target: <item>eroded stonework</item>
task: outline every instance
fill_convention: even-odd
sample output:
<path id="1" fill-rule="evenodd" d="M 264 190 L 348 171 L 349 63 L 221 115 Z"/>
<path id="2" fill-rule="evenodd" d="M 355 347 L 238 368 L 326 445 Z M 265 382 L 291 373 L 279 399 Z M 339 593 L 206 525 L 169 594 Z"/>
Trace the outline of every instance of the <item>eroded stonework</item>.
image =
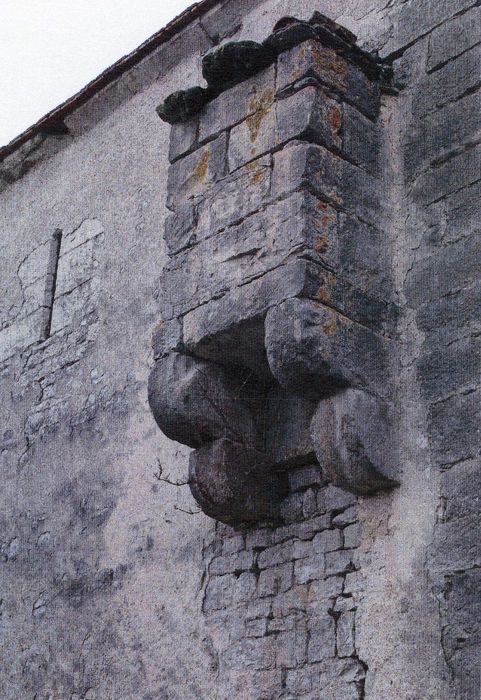
<path id="1" fill-rule="evenodd" d="M 192 90 L 170 96 L 157 112 L 172 123 L 167 207 L 171 210 L 164 233 L 171 257 L 159 283 L 158 296 L 162 319 L 154 338 L 155 366 L 150 377 L 149 401 L 158 424 L 168 437 L 195 448 L 190 460 L 190 485 L 194 497 L 208 515 L 229 524 L 280 519 L 280 502 L 285 491 L 286 470 L 317 458 L 333 483 L 355 493 L 371 493 L 395 486 L 398 476 L 392 367 L 396 351 L 397 307 L 393 297 L 388 246 L 383 239 L 383 186 L 379 178 L 380 134 L 378 124 L 381 87 L 387 73 L 375 58 L 356 48 L 354 36 L 316 13 L 310 23 L 286 17 L 264 43 L 228 44 L 203 59 L 209 104 L 196 116 Z"/>

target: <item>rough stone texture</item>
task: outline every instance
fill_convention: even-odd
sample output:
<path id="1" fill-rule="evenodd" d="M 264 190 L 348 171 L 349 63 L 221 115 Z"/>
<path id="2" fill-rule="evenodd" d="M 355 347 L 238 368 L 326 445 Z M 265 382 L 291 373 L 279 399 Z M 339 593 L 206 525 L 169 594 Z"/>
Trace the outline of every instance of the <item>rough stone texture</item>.
<path id="1" fill-rule="evenodd" d="M 479 281 L 477 277 L 480 189 L 477 144 L 481 64 L 477 0 L 319 0 L 315 6 L 308 0 L 230 0 L 215 7 L 67 117 L 68 135 L 37 136 L 0 164 L 3 293 L 0 300 L 1 453 L 0 566 L 1 696 L 7 700 L 179 699 L 402 700 L 471 700 L 479 695 L 480 596 L 479 565 Z M 286 161 L 307 146 L 283 148 L 274 155 L 275 188 L 271 189 L 270 156 L 234 173 L 243 179 L 233 186 L 225 160 L 220 180 L 198 184 L 181 223 L 178 209 L 164 233 L 169 130 L 155 115 L 155 106 L 168 94 L 201 82 L 201 56 L 225 37 L 262 42 L 282 16 L 293 15 L 308 21 L 316 8 L 355 32 L 361 45 L 391 58 L 400 94 L 382 96 L 377 151 L 366 149 L 358 134 L 372 134 L 374 121 L 343 106 L 341 166 L 330 155 L 313 161 L 324 167 L 322 182 L 301 176 L 338 222 L 337 240 L 353 241 L 357 252 L 329 253 L 344 278 L 372 298 L 396 304 L 402 312 L 376 333 L 401 339 L 394 374 L 398 410 L 400 487 L 390 493 L 359 497 L 328 484 L 325 471 L 307 454 L 304 440 L 308 411 L 300 412 L 295 446 L 286 445 L 274 459 L 289 460 L 282 521 L 234 530 L 199 514 L 187 489 L 155 480 L 154 471 L 174 481 L 187 479 L 189 452 L 159 433 L 145 401 L 152 329 L 156 332 L 155 356 L 163 357 L 183 346 L 179 321 L 161 324 L 154 294 L 169 257 L 222 230 L 292 194 L 290 173 L 304 165 Z M 267 312 L 266 297 L 278 303 L 307 290 L 306 275 L 285 265 L 251 285 L 186 314 L 190 340 L 208 357 L 246 357 L 262 336 L 257 319 Z M 219 113 L 190 129 L 178 130 L 169 156 L 176 162 L 233 126 L 261 111 L 255 99 L 245 117 L 222 93 Z M 52 292 L 51 243 L 56 230 L 63 231 L 57 267 L 69 291 L 61 299 Z M 204 184 L 221 193 L 226 186 L 211 227 L 209 207 L 202 201 Z M 227 338 L 223 328 L 236 324 L 240 301 L 253 322 Z M 46 322 L 56 305 L 58 322 L 45 338 Z M 252 91 L 258 76 L 235 89 Z M 349 182 L 339 206 L 339 182 Z M 326 140 L 309 148 L 329 152 Z M 287 410 L 275 419 L 281 433 Z M 265 356 L 253 363 L 267 371 Z"/>
<path id="2" fill-rule="evenodd" d="M 313 456 L 313 447 L 333 482 L 361 494 L 394 486 L 397 461 L 396 452 L 379 446 L 395 442 L 393 414 L 369 394 L 392 395 L 390 365 L 394 342 L 386 342 L 378 331 L 396 333 L 396 305 L 385 300 L 390 267 L 380 254 L 364 258 L 363 227 L 367 228 L 366 242 L 382 226 L 382 184 L 376 176 L 380 130 L 361 111 L 374 120 L 379 112 L 379 84 L 358 65 L 354 36 L 338 47 L 342 31 L 318 15 L 311 24 L 286 20 L 288 29 L 278 28 L 281 33 L 303 31 L 320 35 L 287 51 L 278 44 L 275 69 L 263 70 L 274 58 L 256 42 L 228 43 L 203 59 L 203 74 L 210 88 L 223 92 L 197 119 L 172 129 L 167 201 L 173 212 L 165 230 L 172 261 L 164 268 L 157 293 L 163 325 L 153 344 L 157 357 L 149 388 L 149 399 L 156 421 L 166 436 L 201 450 L 192 456 L 190 486 L 199 505 L 208 514 L 232 525 L 255 520 L 262 521 L 280 517 L 287 521 L 305 508 L 302 499 L 280 508 L 274 502 L 281 489 L 266 473 Z M 234 390 L 236 365 L 246 368 L 247 401 L 256 404 L 255 415 L 245 420 L 245 399 Z M 179 94 L 174 92 L 160 109 L 161 117 L 176 102 Z M 375 154 L 371 161 L 358 146 L 361 129 L 368 144 L 363 151 Z M 286 284 L 286 269 L 296 270 L 294 288 Z M 291 421 L 295 426 L 277 447 L 278 437 Z M 288 402 L 286 411 L 271 411 L 275 401 Z M 308 428 L 314 410 L 313 402 L 320 402 L 310 434 Z M 203 124 L 203 137 L 196 141 L 196 122 Z M 328 395 L 343 393 L 328 400 L 328 409 L 322 410 Z M 275 393 L 276 380 L 284 393 Z M 204 144 L 206 133 L 213 139 Z M 264 284 L 272 276 L 276 283 Z M 250 78 L 242 89 L 237 85 Z"/>

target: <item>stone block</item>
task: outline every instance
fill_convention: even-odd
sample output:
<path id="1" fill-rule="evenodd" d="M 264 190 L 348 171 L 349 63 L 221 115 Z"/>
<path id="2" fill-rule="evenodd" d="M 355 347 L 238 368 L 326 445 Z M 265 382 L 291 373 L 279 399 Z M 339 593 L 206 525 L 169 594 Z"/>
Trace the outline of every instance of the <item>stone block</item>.
<path id="1" fill-rule="evenodd" d="M 283 668 L 294 668 L 305 663 L 307 660 L 308 635 L 305 623 L 299 622 L 291 630 L 277 635 L 277 644 L 276 663 Z"/>
<path id="2" fill-rule="evenodd" d="M 284 544 L 275 545 L 267 548 L 259 554 L 258 561 L 258 565 L 260 569 L 264 569 L 268 567 L 271 567 L 286 563 L 291 561 L 293 557 L 293 547 L 292 543 L 286 543 Z"/>
<path id="3" fill-rule="evenodd" d="M 197 219 L 194 206 L 191 204 L 185 204 L 178 207 L 176 212 L 169 214 L 166 218 L 164 226 L 164 239 L 166 243 L 169 254 L 174 255 L 191 246 L 197 241 L 197 230 L 196 232 Z"/>
<path id="4" fill-rule="evenodd" d="M 311 425 L 311 438 L 319 460 L 332 483 L 341 488 L 360 494 L 366 494 L 391 488 L 398 484 L 398 461 L 394 437 L 394 417 L 388 404 L 369 393 L 355 389 L 345 389 L 320 402 Z"/>
<path id="5" fill-rule="evenodd" d="M 239 387 L 243 380 L 221 368 L 183 354 L 174 353 L 157 361 L 149 379 L 149 400 L 152 412 L 159 426 L 167 437 L 195 448 L 215 440 L 226 438 L 241 441 L 245 439 L 250 445 L 255 443 L 255 427 L 249 408 L 238 397 Z"/>
<path id="6" fill-rule="evenodd" d="M 341 135 L 343 128 L 343 113 L 342 106 L 319 89 L 313 86 L 309 86 L 276 102 L 276 142 L 277 148 L 293 139 L 298 139 L 320 144 L 331 150 L 341 150 L 342 142 Z"/>
<path id="7" fill-rule="evenodd" d="M 437 464 L 446 465 L 473 458 L 478 455 L 481 444 L 481 424 L 480 391 L 475 391 L 467 394 L 455 395 L 437 403 L 430 407 L 428 417 L 431 434 L 433 456 Z"/>
<path id="8" fill-rule="evenodd" d="M 460 571 L 481 567 L 481 541 L 479 537 L 479 521 L 478 514 L 474 514 L 450 522 L 437 524 L 434 531 L 434 540 L 428 556 L 428 562 L 431 572 L 444 573 L 455 571 Z"/>
<path id="9" fill-rule="evenodd" d="M 337 654 L 339 658 L 351 657 L 356 653 L 355 644 L 355 614 L 352 610 L 341 613 L 341 614 L 337 621 L 336 637 L 337 639 Z"/>
<path id="10" fill-rule="evenodd" d="M 290 470 L 288 474 L 289 484 L 290 491 L 298 491 L 306 489 L 311 486 L 321 486 L 325 484 L 325 478 L 319 465 L 314 465 L 312 466 L 305 466 L 295 469 Z"/>
<path id="11" fill-rule="evenodd" d="M 172 163 L 196 148 L 199 126 L 199 121 L 198 117 L 194 117 L 187 121 L 171 125 L 170 134 L 169 161 Z"/>
<path id="12" fill-rule="evenodd" d="M 309 637 L 308 656 L 309 663 L 313 663 L 322 661 L 335 657 L 335 645 L 336 641 L 335 624 L 334 620 L 330 615 L 326 614 L 320 617 L 310 618 L 308 622 Z"/>
<path id="13" fill-rule="evenodd" d="M 258 586 L 258 592 L 260 597 L 272 596 L 285 592 L 291 588 L 293 581 L 293 563 L 289 562 L 284 564 L 265 569 L 260 572 Z"/>
<path id="14" fill-rule="evenodd" d="M 345 581 L 343 591 L 345 595 L 349 595 L 356 596 L 363 593 L 365 590 L 365 578 L 361 571 L 356 571 L 351 573 L 347 573 L 345 577 Z M 337 580 L 335 579 L 328 579 L 331 580 Z"/>
<path id="15" fill-rule="evenodd" d="M 381 53 L 381 57 L 385 57 L 400 50 L 452 17 L 475 4 L 475 0 L 439 0 L 434 4 L 428 0 L 412 0 L 395 7 L 390 18 L 393 29 L 389 39 L 383 47 Z"/>
<path id="16" fill-rule="evenodd" d="M 345 528 L 343 532 L 344 543 L 344 547 L 347 549 L 356 548 L 360 546 L 361 542 L 361 527 L 360 523 L 355 523 Z"/>
<path id="17" fill-rule="evenodd" d="M 433 70 L 438 66 L 458 56 L 479 43 L 481 31 L 481 11 L 478 5 L 467 12 L 455 17 L 451 20 L 435 28 L 430 35 L 429 42 L 429 50 L 427 66 L 429 71 Z"/>
<path id="18" fill-rule="evenodd" d="M 317 494 L 315 490 L 310 487 L 303 495 L 303 514 L 305 518 L 310 518 L 317 514 Z"/>
<path id="19" fill-rule="evenodd" d="M 41 277 L 31 284 L 23 288 L 23 303 L 17 317 L 16 323 L 20 317 L 27 316 L 42 308 L 50 307 L 49 306 L 53 281 L 53 276 L 49 274 Z"/>
<path id="20" fill-rule="evenodd" d="M 280 514 L 283 521 L 287 523 L 290 523 L 302 520 L 303 514 L 303 498 L 302 494 L 296 493 L 290 495 L 282 501 L 280 508 Z"/>
<path id="21" fill-rule="evenodd" d="M 433 352 L 423 356 L 419 361 L 417 367 L 417 374 L 425 397 L 430 401 L 435 401 L 446 397 L 455 392 L 476 388 L 479 384 L 479 379 L 481 368 L 481 342 L 479 338 L 470 337 L 452 343 L 446 348 L 441 347 Z"/>
<path id="22" fill-rule="evenodd" d="M 357 563 L 357 558 L 354 550 L 340 550 L 338 551 L 328 552 L 325 556 L 326 576 L 338 575 L 355 570 Z"/>
<path id="23" fill-rule="evenodd" d="M 211 39 L 214 45 L 219 44 L 222 40 L 232 36 L 242 28 L 243 14 L 256 4 L 251 0 L 245 0 L 245 11 L 243 4 L 241 12 L 241 8 L 236 0 L 229 0 L 220 6 L 215 6 L 209 11 L 202 16 L 202 24 L 207 34 Z"/>
<path id="24" fill-rule="evenodd" d="M 315 405 L 300 398 L 289 395 L 277 386 L 273 386 L 268 392 L 266 399 L 264 413 L 265 423 L 268 427 L 265 438 L 264 450 L 270 457 L 276 468 L 288 468 L 297 464 L 304 464 L 308 461 L 314 461 L 315 457 L 311 442 L 309 428 Z M 301 497 L 294 509 L 285 504 L 286 516 L 285 521 L 289 522 L 302 516 L 302 494 L 297 494 Z"/>
<path id="25" fill-rule="evenodd" d="M 432 255 L 413 264 L 411 272 L 407 277 L 404 289 L 408 302 L 415 307 L 420 305 L 439 300 L 447 296 L 464 289 L 478 280 L 479 270 L 477 262 L 481 248 L 478 235 L 474 235 L 442 248 Z"/>
<path id="26" fill-rule="evenodd" d="M 234 605 L 245 603 L 255 598 L 257 594 L 257 575 L 254 573 L 246 572 L 239 574 L 239 569 L 236 572 L 236 580 L 234 585 L 233 602 Z"/>
<path id="27" fill-rule="evenodd" d="M 294 542 L 294 558 L 299 559 L 304 559 L 313 556 L 321 555 L 329 551 L 334 551 L 341 548 L 342 544 L 342 539 L 340 531 L 336 529 L 327 529 L 316 534 L 312 541 L 298 541 Z"/>
<path id="28" fill-rule="evenodd" d="M 222 543 L 222 555 L 228 555 L 233 554 L 239 552 L 244 549 L 244 537 L 242 534 L 238 534 L 231 537 L 224 539 Z"/>
<path id="29" fill-rule="evenodd" d="M 313 581 L 323 579 L 325 575 L 325 563 L 323 553 L 317 552 L 313 552 L 311 556 L 297 560 L 294 567 L 294 579 L 296 584 L 307 584 Z"/>
<path id="30" fill-rule="evenodd" d="M 259 529 L 257 528 L 253 530 L 246 533 L 246 548 L 250 549 L 267 547 L 272 544 L 273 537 L 273 533 L 272 529 L 263 528 Z"/>
<path id="31" fill-rule="evenodd" d="M 474 47 L 429 75 L 416 86 L 413 96 L 413 119 L 418 119 L 427 113 L 459 98 L 469 92 L 473 92 L 479 85 L 479 75 L 481 71 L 481 54 L 478 47 Z"/>
<path id="32" fill-rule="evenodd" d="M 220 576 L 231 573 L 237 573 L 249 570 L 253 567 L 255 560 L 255 554 L 251 551 L 239 551 L 237 552 L 217 557 L 212 560 L 209 569 L 209 573 L 213 576 Z"/>
<path id="33" fill-rule="evenodd" d="M 228 290 L 239 285 L 244 285 L 286 262 L 290 257 L 296 259 L 300 256 L 318 258 L 316 250 L 316 234 L 321 229 L 327 234 L 328 227 L 317 220 L 317 199 L 306 193 L 295 193 L 286 200 L 268 208 L 262 214 L 249 218 L 238 225 L 230 227 L 220 234 L 199 242 L 196 246 L 180 253 L 170 260 L 164 269 L 159 282 L 158 296 L 162 303 L 161 310 L 163 317 L 170 318 L 181 315 L 214 298 L 218 298 Z M 346 297 L 347 293 L 339 292 L 338 296 Z M 327 282 L 327 273 L 323 272 Z"/>
<path id="34" fill-rule="evenodd" d="M 251 366 L 248 362 L 253 355 L 252 341 L 245 349 L 245 325 L 239 334 L 232 332 L 239 324 L 263 317 L 269 308 L 288 298 L 303 295 L 310 296 L 318 286 L 317 269 L 303 260 L 296 260 L 268 272 L 259 278 L 232 290 L 224 296 L 186 314 L 184 318 L 184 344 L 189 349 L 196 350 L 201 356 L 224 361 L 226 357 L 232 358 L 233 363 L 238 357 L 245 366 Z M 256 371 L 263 367 L 265 359 L 255 356 L 253 366 Z"/>
<path id="35" fill-rule="evenodd" d="M 380 98 L 379 88 L 377 84 L 367 78 L 360 68 L 345 58 L 337 54 L 335 50 L 316 41 L 307 41 L 281 54 L 278 59 L 277 92 L 293 89 L 307 79 L 314 80 L 356 107 L 372 119 L 376 118 L 379 110 Z"/>
<path id="36" fill-rule="evenodd" d="M 449 242 L 453 242 L 460 238 L 468 236 L 473 233 L 479 232 L 479 203 L 481 196 L 481 181 L 460 190 L 447 198 L 444 203 L 445 230 L 443 232 L 443 241 Z"/>
<path id="37" fill-rule="evenodd" d="M 242 166 L 274 149 L 276 145 L 276 109 L 274 103 L 274 95 L 271 89 L 256 97 L 256 111 L 245 120 L 233 128 L 230 133 L 228 159 L 230 172 L 234 171 Z"/>
<path id="38" fill-rule="evenodd" d="M 273 100 L 275 85 L 275 71 L 274 66 L 270 66 L 261 72 L 228 90 L 224 91 L 204 108 L 200 116 L 199 139 L 201 143 L 214 137 L 256 113 L 263 105 L 267 104 Z"/>
<path id="39" fill-rule="evenodd" d="M 355 108 L 348 104 L 342 105 L 342 152 L 358 166 L 364 169 L 374 177 L 381 177 L 381 135 L 379 123 L 373 122 Z"/>
<path id="40" fill-rule="evenodd" d="M 274 533 L 274 542 L 277 543 L 283 542 L 295 538 L 302 540 L 310 540 L 316 533 L 321 531 L 330 527 L 330 515 L 323 515 L 323 516 L 312 518 L 311 519 L 277 528 Z"/>
<path id="41" fill-rule="evenodd" d="M 320 146 L 294 141 L 275 155 L 272 185 L 272 193 L 274 197 L 284 196 L 294 189 L 306 188 L 328 202 L 336 208 L 351 214 L 374 226 L 379 226 L 383 211 L 382 190 L 380 182 L 360 168 L 334 154 Z"/>
<path id="42" fill-rule="evenodd" d="M 308 611 L 318 615 L 320 609 L 327 611 L 331 609 L 333 604 L 334 599 L 341 595 L 344 583 L 343 577 L 330 577 L 323 580 L 316 580 L 311 583 L 309 589 L 309 606 Z"/>
<path id="43" fill-rule="evenodd" d="M 477 460 L 470 460 L 453 465 L 450 469 L 446 470 L 441 473 L 441 492 L 442 496 L 445 500 L 445 505 L 442 519 L 447 522 L 460 519 L 469 516 L 476 515 L 481 516 L 481 472 L 479 469 L 479 464 Z"/>
<path id="44" fill-rule="evenodd" d="M 437 201 L 450 194 L 479 180 L 479 174 L 481 167 L 481 144 L 452 157 L 441 165 L 420 175 L 413 187 L 413 200 L 421 204 L 426 205 Z"/>
<path id="45" fill-rule="evenodd" d="M 412 178 L 419 171 L 430 167 L 435 160 L 444 159 L 453 151 L 460 149 L 466 144 L 476 142 L 481 134 L 481 127 L 479 121 L 479 114 L 481 110 L 481 95 L 479 92 L 472 95 L 468 95 L 452 104 L 447 105 L 434 112 L 429 114 L 414 124 L 414 128 L 409 130 L 409 140 L 406 146 L 405 163 L 407 177 Z"/>
<path id="46" fill-rule="evenodd" d="M 274 617 L 280 617 L 282 618 L 300 612 L 305 612 L 308 601 L 308 585 L 296 585 L 288 591 L 282 594 L 279 594 L 272 599 L 272 610 Z"/>
<path id="47" fill-rule="evenodd" d="M 168 173 L 167 196 L 167 207 L 172 210 L 182 203 L 197 199 L 207 191 L 212 185 L 226 174 L 227 140 L 225 134 L 221 134 L 218 138 L 192 153 L 178 160 L 170 166 Z"/>
<path id="48" fill-rule="evenodd" d="M 481 284 L 475 282 L 469 286 L 460 290 L 454 295 L 445 296 L 438 300 L 431 301 L 420 308 L 417 315 L 418 326 L 426 335 L 430 345 L 442 345 L 447 344 L 469 333 L 476 333 L 481 327 L 478 310 L 481 303 Z"/>
<path id="49" fill-rule="evenodd" d="M 247 217 L 263 208 L 268 203 L 270 194 L 271 162 L 270 156 L 255 160 L 231 174 L 216 184 L 212 192 L 212 197 L 200 203 L 199 208 L 199 230 L 197 235 L 199 239 L 206 238 L 217 232 L 240 222 Z"/>
<path id="50" fill-rule="evenodd" d="M 316 535 L 312 542 L 313 550 L 322 553 L 334 551 L 341 548 L 342 544 L 342 538 L 339 530 L 334 529 L 332 530 L 326 530 Z"/>
<path id="51" fill-rule="evenodd" d="M 278 477 L 264 454 L 245 446 L 244 441 L 235 442 L 226 438 L 222 438 L 191 453 L 189 464 L 189 484 L 192 494 L 205 513 L 216 520 L 235 525 L 247 523 L 270 521 L 279 518 L 280 485 Z M 252 440 L 246 439 L 246 444 L 253 444 Z"/>
<path id="52" fill-rule="evenodd" d="M 224 576 L 219 576 L 211 577 L 207 584 L 203 602 L 203 611 L 207 613 L 228 608 L 232 603 L 234 589 L 236 578 L 234 575 L 228 575 Z"/>
<path id="53" fill-rule="evenodd" d="M 267 619 L 256 619 L 254 620 L 247 620 L 245 624 L 246 636 L 249 637 L 262 637 L 266 636 L 267 628 Z"/>
<path id="54" fill-rule="evenodd" d="M 357 505 L 354 505 L 349 507 L 345 510 L 337 515 L 335 515 L 332 521 L 333 526 L 340 527 L 351 524 L 356 522 L 358 518 L 358 513 L 359 509 Z M 347 493 L 342 491 L 341 493 Z"/>
<path id="55" fill-rule="evenodd" d="M 307 299 L 290 299 L 268 311 L 265 323 L 265 344 L 271 372 L 285 390 L 312 399 L 320 399 L 330 390 L 348 385 L 358 387 L 369 387 L 377 392 L 386 392 L 389 362 L 389 347 L 387 341 L 361 325 L 352 322 L 332 309 Z"/>

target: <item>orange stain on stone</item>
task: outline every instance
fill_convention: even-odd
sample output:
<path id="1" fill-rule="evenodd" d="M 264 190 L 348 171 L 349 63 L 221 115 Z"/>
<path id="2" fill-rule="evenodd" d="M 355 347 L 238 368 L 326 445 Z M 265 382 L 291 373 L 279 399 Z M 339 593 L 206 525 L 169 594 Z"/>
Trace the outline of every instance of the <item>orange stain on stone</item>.
<path id="1" fill-rule="evenodd" d="M 268 114 L 273 103 L 274 95 L 272 89 L 270 89 L 263 92 L 260 96 L 254 95 L 249 102 L 249 109 L 254 112 L 247 118 L 246 122 L 249 130 L 249 134 L 251 142 L 255 142 L 259 133 L 262 122 Z"/>
<path id="2" fill-rule="evenodd" d="M 197 164 L 194 172 L 194 176 L 201 182 L 205 181 L 207 176 L 210 158 L 210 154 L 209 150 L 205 150 L 199 160 Z"/>

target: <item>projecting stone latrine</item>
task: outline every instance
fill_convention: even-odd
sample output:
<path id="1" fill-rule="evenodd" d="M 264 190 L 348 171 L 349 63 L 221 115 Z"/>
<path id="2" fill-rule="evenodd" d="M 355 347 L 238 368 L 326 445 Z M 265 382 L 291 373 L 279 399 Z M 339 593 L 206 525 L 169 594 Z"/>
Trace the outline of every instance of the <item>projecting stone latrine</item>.
<path id="1" fill-rule="evenodd" d="M 480 7 L 474 0 L 203 1 L 1 151 L 2 294 L 0 330 L 2 501 L 0 512 L 0 696 L 6 700 L 198 700 L 477 700 L 481 694 L 480 333 Z"/>

